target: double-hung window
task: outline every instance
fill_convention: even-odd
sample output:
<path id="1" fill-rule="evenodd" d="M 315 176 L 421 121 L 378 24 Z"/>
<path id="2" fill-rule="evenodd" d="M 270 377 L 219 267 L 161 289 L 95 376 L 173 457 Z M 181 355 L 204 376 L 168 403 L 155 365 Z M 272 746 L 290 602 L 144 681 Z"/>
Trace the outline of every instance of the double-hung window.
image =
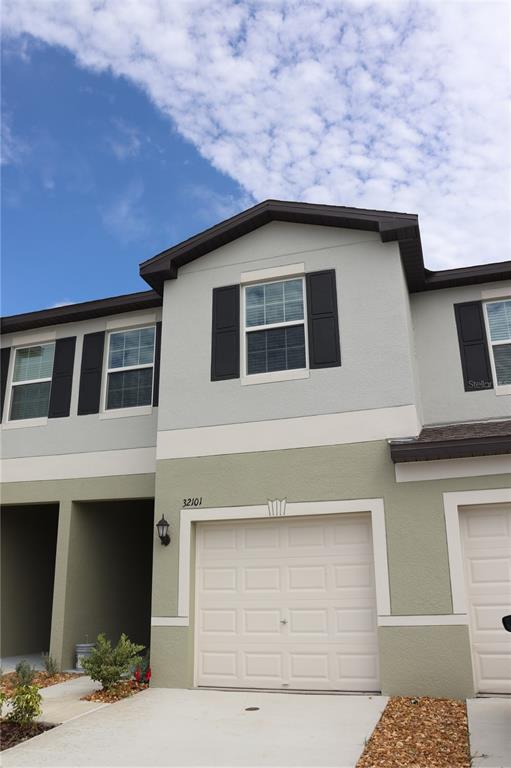
<path id="1" fill-rule="evenodd" d="M 495 382 L 497 387 L 505 387 L 511 394 L 511 298 L 503 300 L 489 302 L 485 304 L 488 332 L 491 351 L 492 365 Z"/>
<path id="2" fill-rule="evenodd" d="M 106 410 L 126 408 L 151 405 L 152 399 L 155 340 L 155 326 L 112 332 L 109 335 L 105 405 Z"/>
<path id="3" fill-rule="evenodd" d="M 16 349 L 12 378 L 9 419 L 16 420 L 48 417 L 48 412 L 56 343 L 49 343 Z"/>
<path id="4" fill-rule="evenodd" d="M 307 351 L 305 325 L 304 294 L 304 277 L 289 279 L 244 286 L 245 342 L 245 373 L 247 377 L 258 374 L 265 374 L 307 368 Z"/>

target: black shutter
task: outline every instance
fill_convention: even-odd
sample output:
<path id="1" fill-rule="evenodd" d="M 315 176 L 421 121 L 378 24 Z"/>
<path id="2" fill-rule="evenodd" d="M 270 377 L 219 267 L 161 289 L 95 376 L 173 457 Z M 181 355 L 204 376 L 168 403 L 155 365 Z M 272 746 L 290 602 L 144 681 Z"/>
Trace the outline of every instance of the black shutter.
<path id="1" fill-rule="evenodd" d="M 48 416 L 50 418 L 69 417 L 70 409 L 74 361 L 75 354 L 76 337 L 70 337 L 56 340 L 53 371 Z"/>
<path id="2" fill-rule="evenodd" d="M 78 408 L 78 415 L 82 415 L 99 413 L 101 390 L 101 382 L 105 332 L 97 332 L 84 335 L 80 380 Z"/>
<path id="3" fill-rule="evenodd" d="M 493 383 L 483 313 L 482 302 L 474 301 L 454 305 L 461 359 L 464 384 L 465 391 L 477 391 L 492 388 Z"/>
<path id="4" fill-rule="evenodd" d="M 335 367 L 341 365 L 335 270 L 324 270 L 306 274 L 308 320 L 309 352 L 309 368 L 315 368 Z"/>
<path id="5" fill-rule="evenodd" d="M 239 303 L 240 285 L 233 285 L 225 287 L 213 289 L 212 340 L 211 369 L 211 381 L 239 378 L 239 347 L 240 301 Z"/>
<path id="6" fill-rule="evenodd" d="M 4 405 L 7 383 L 10 355 L 11 350 L 9 347 L 1 348 L 0 367 L 1 392 L 0 399 L 0 421 L 2 420 Z"/>
<path id="7" fill-rule="evenodd" d="M 152 404 L 156 407 L 159 403 L 159 386 L 160 368 L 161 346 L 162 323 L 157 321 L 156 326 L 154 362 L 153 379 L 153 397 Z"/>

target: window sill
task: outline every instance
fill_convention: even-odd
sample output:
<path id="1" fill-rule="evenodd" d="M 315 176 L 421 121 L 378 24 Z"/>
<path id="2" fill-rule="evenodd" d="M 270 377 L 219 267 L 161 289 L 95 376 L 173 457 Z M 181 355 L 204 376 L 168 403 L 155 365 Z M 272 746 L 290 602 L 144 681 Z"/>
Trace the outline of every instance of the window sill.
<path id="1" fill-rule="evenodd" d="M 135 407 L 114 409 L 105 411 L 99 413 L 99 419 L 110 419 L 128 417 L 145 416 L 151 414 L 153 409 L 152 405 L 148 405 L 146 406 L 141 406 Z"/>
<path id="2" fill-rule="evenodd" d="M 511 385 L 504 385 L 498 386 L 498 384 L 495 388 L 495 393 L 497 396 L 506 395 L 511 395 Z"/>
<path id="3" fill-rule="evenodd" d="M 241 377 L 241 385 L 247 385 L 260 384 L 292 380 L 305 379 L 310 377 L 310 373 L 309 369 L 293 369 L 295 370 L 279 371 L 259 374 L 247 375 Z"/>
<path id="4" fill-rule="evenodd" d="M 8 421 L 4 424 L 2 424 L 2 430 L 6 430 L 22 428 L 26 428 L 43 426 L 47 425 L 48 421 L 48 417 L 39 417 L 41 418 L 23 419 Z"/>

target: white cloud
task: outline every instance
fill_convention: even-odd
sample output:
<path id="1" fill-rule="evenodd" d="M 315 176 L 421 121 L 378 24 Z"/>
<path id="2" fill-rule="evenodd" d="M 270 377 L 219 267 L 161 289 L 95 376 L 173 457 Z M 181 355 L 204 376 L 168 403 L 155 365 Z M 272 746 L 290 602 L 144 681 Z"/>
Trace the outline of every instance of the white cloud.
<path id="1" fill-rule="evenodd" d="M 110 233 L 122 243 L 127 244 L 138 240 L 148 234 L 149 226 L 141 201 L 144 193 L 144 186 L 140 180 L 135 180 L 130 183 L 112 202 L 102 213 L 103 224 Z"/>
<path id="2" fill-rule="evenodd" d="M 117 119 L 113 121 L 115 132 L 106 137 L 106 142 L 111 150 L 118 159 L 122 161 L 137 156 L 141 149 L 143 141 L 139 130 L 137 127 L 127 124 L 124 120 Z"/>
<path id="3" fill-rule="evenodd" d="M 1 115 L 1 136 L 0 140 L 1 146 L 0 165 L 12 165 L 21 162 L 24 157 L 28 152 L 29 148 L 25 141 L 15 134 L 12 128 L 11 116 L 7 113 Z"/>
<path id="4" fill-rule="evenodd" d="M 128 78 L 139 86 L 164 113 L 171 117 L 177 129 L 219 170 L 237 181 L 251 201 L 275 197 L 419 212 L 427 265 L 435 268 L 506 259 L 510 248 L 510 75 L 505 63 L 509 58 L 509 4 L 505 2 L 343 2 L 339 0 L 271 0 L 267 2 L 138 0 L 4 0 L 4 28 L 13 39 L 27 33 L 51 45 L 61 45 L 72 51 L 82 66 Z M 123 218 L 121 203 L 116 216 Z"/>

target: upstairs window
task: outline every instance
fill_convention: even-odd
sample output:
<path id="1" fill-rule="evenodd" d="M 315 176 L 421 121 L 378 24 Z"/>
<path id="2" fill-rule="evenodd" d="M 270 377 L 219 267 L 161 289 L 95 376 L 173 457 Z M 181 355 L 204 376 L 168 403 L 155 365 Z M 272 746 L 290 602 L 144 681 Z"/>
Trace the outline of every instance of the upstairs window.
<path id="1" fill-rule="evenodd" d="M 47 417 L 48 413 L 55 349 L 55 343 L 49 343 L 16 349 L 12 379 L 10 413 L 9 420 L 17 420 Z"/>
<path id="2" fill-rule="evenodd" d="M 494 376 L 497 387 L 509 387 L 511 393 L 511 299 L 501 300 L 502 301 L 487 302 L 485 305 L 491 352 L 492 364 Z"/>
<path id="3" fill-rule="evenodd" d="M 152 400 L 155 339 L 155 326 L 110 333 L 109 338 L 107 365 L 107 377 L 105 410 L 151 405 Z"/>
<path id="4" fill-rule="evenodd" d="M 304 279 L 300 277 L 291 279 L 245 286 L 245 355 L 246 375 L 260 374 L 306 368 L 307 364 L 304 301 Z"/>

